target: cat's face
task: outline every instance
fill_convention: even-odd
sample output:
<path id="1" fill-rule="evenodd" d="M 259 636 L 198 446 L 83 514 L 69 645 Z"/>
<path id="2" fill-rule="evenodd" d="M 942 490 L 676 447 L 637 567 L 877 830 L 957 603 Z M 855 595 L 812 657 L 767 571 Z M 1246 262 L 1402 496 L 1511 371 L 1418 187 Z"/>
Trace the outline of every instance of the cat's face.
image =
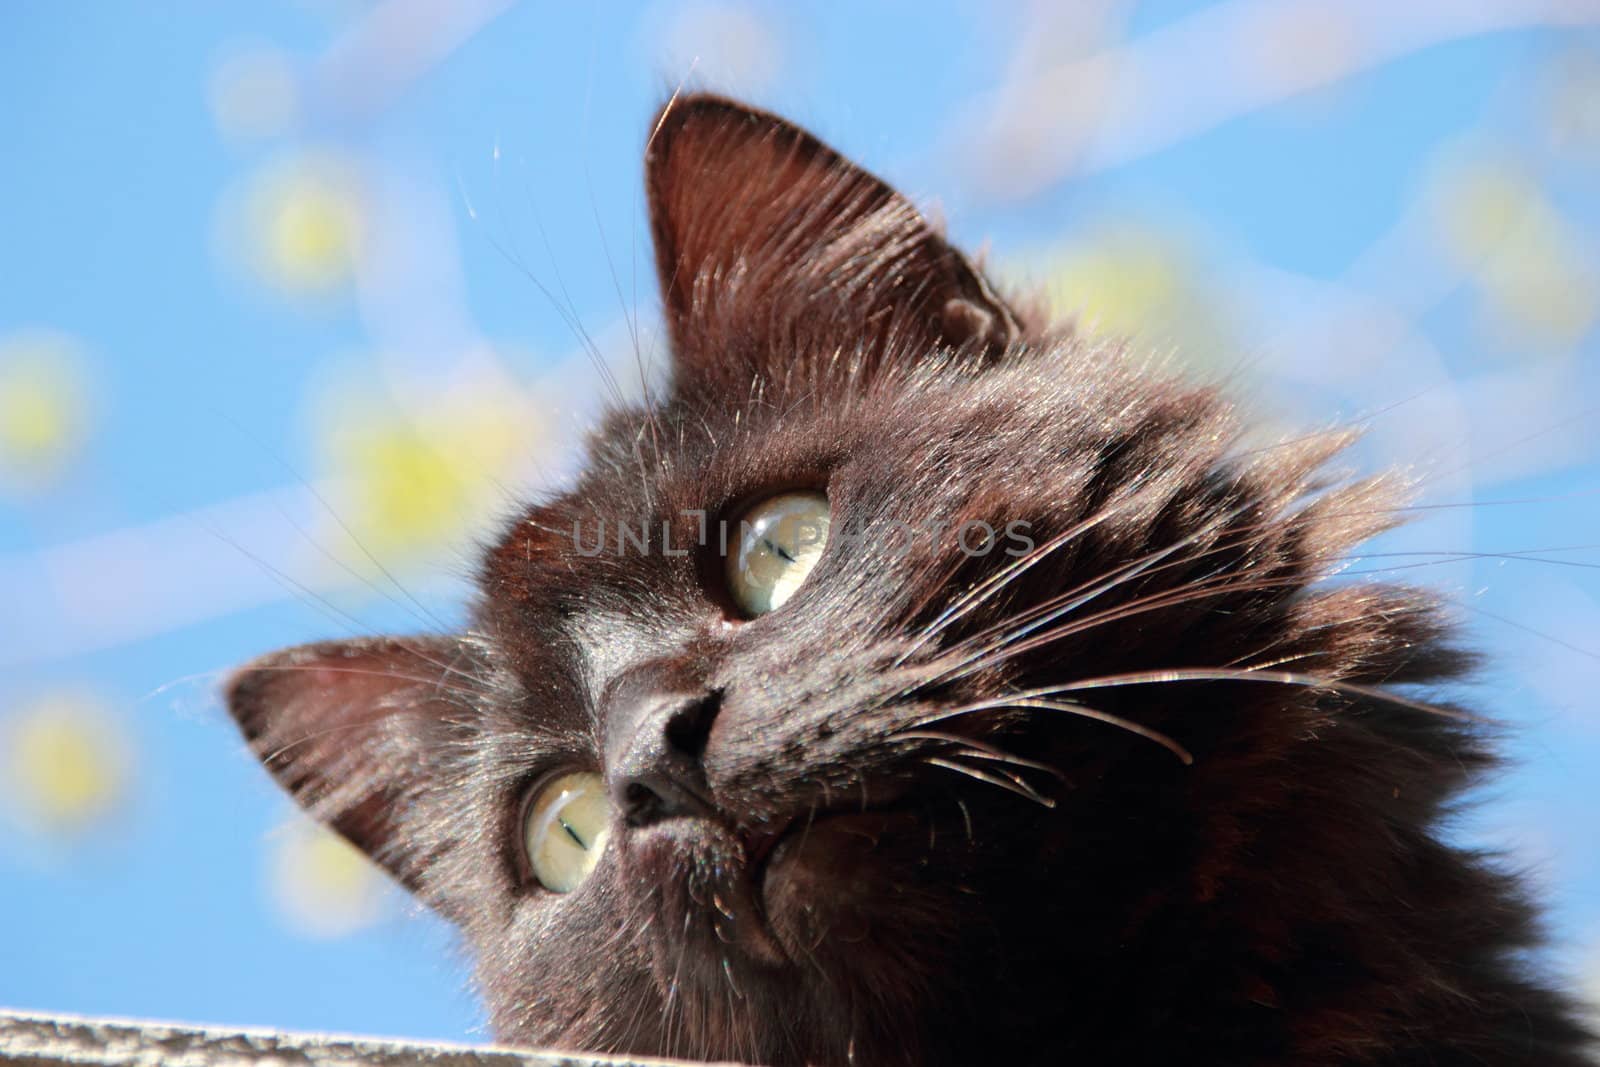
<path id="1" fill-rule="evenodd" d="M 325 644 L 267 656 L 235 676 L 229 704 L 267 765 L 308 808 L 366 850 L 464 931 L 498 1037 L 524 1043 L 773 1062 L 926 1062 L 1062 1043 L 1063 1004 L 1086 1035 L 1138 984 L 1189 981 L 1156 947 L 1180 929 L 1199 939 L 1261 911 L 1264 939 L 1275 937 L 1265 901 L 1213 904 L 1238 864 L 1275 862 L 1291 887 L 1311 858 L 1344 848 L 1350 819 L 1283 836 L 1299 805 L 1428 814 L 1474 757 L 1409 770 L 1404 799 L 1380 770 L 1404 744 L 1457 744 L 1451 724 L 1401 709 L 1389 727 L 1355 719 L 1337 748 L 1300 752 L 1345 702 L 1384 703 L 1360 687 L 1447 673 L 1425 606 L 1408 594 L 1371 588 L 1306 592 L 1333 556 L 1386 521 L 1366 487 L 1304 499 L 1335 441 L 1321 438 L 1241 453 L 1226 408 L 1210 394 L 1145 379 L 1124 357 L 1030 325 L 896 193 L 782 120 L 703 96 L 670 105 L 650 141 L 647 182 L 674 367 L 668 393 L 606 418 L 575 488 L 527 508 L 486 556 L 474 626 L 468 634 Z M 1318 774 L 1369 760 L 1371 771 L 1336 796 L 1315 786 Z"/>

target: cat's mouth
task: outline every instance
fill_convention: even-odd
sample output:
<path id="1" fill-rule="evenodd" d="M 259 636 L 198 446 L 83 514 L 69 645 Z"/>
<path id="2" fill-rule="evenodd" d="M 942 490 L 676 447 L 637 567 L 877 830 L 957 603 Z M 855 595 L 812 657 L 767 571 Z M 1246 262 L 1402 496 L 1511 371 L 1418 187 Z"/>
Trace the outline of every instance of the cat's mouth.
<path id="1" fill-rule="evenodd" d="M 868 905 L 881 895 L 885 871 L 873 859 L 885 842 L 902 839 L 920 824 L 915 805 L 890 803 L 878 808 L 850 807 L 806 813 L 775 821 L 734 826 L 717 819 L 675 818 L 634 835 L 626 846 L 636 884 L 647 885 L 671 921 L 662 925 L 688 941 L 700 941 L 713 956 L 724 956 L 729 946 L 740 950 L 758 965 L 779 966 L 814 957 L 820 939 L 858 941 L 869 932 Z"/>
<path id="2" fill-rule="evenodd" d="M 814 959 L 820 941 L 860 942 L 870 934 L 872 905 L 882 899 L 886 875 L 882 859 L 893 843 L 921 833 L 920 809 L 916 805 L 891 803 L 877 808 L 850 808 L 793 818 L 782 826 L 740 835 L 745 844 L 749 876 L 764 927 L 789 960 Z"/>
<path id="3" fill-rule="evenodd" d="M 764 880 L 767 863 L 775 849 L 803 820 L 795 816 L 777 823 L 758 824 L 736 829 L 735 833 L 743 846 L 746 866 L 752 882 L 758 885 Z"/>
<path id="4" fill-rule="evenodd" d="M 669 937 L 665 954 L 675 960 L 686 946 L 699 944 L 711 958 L 725 956 L 729 947 L 737 948 L 754 961 L 770 965 L 783 964 L 788 956 L 768 927 L 761 891 L 762 876 L 775 848 L 788 829 L 787 823 L 737 830 L 718 817 L 688 816 L 669 819 L 630 832 L 622 839 L 630 882 L 646 890 L 665 920 L 656 927 Z"/>

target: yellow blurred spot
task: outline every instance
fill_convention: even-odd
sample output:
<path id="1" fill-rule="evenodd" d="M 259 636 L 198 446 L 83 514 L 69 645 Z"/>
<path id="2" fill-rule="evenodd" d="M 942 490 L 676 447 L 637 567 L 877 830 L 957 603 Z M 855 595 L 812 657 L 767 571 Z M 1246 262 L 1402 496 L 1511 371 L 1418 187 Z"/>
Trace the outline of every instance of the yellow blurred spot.
<path id="1" fill-rule="evenodd" d="M 309 937 L 330 938 L 345 936 L 371 924 L 382 916 L 385 878 L 358 849 L 331 831 L 299 817 L 276 837 L 270 860 L 269 876 L 272 899 L 284 921 L 296 932 Z"/>
<path id="2" fill-rule="evenodd" d="M 1195 280 L 1202 275 L 1189 248 L 1173 236 L 1138 227 L 1111 230 L 1047 256 L 1041 268 L 1030 273 L 1044 279 L 1043 291 L 1055 313 L 1072 317 L 1079 332 L 1089 338 L 1111 340 L 1130 339 L 1145 351 L 1176 349 L 1187 364 L 1203 364 L 1220 358 L 1228 331 L 1218 310 L 1221 302 L 1195 288 Z"/>
<path id="3" fill-rule="evenodd" d="M 1512 158 L 1479 158 L 1445 167 L 1439 176 L 1432 199 L 1443 247 L 1474 279 L 1489 316 L 1520 352 L 1532 341 L 1536 346 L 1563 351 L 1572 348 L 1590 331 L 1600 313 L 1600 271 L 1573 236 L 1573 223 L 1563 218 L 1537 181 Z"/>
<path id="4" fill-rule="evenodd" d="M 348 269 L 354 229 L 348 206 L 333 189 L 308 183 L 289 190 L 272 206 L 267 217 L 267 253 L 287 277 L 316 286 L 331 284 Z"/>
<path id="5" fill-rule="evenodd" d="M 32 329 L 0 338 L 0 485 L 34 489 L 57 478 L 78 453 L 86 435 L 89 419 L 88 389 L 82 364 L 81 347 L 74 338 L 54 330 Z"/>
<path id="6" fill-rule="evenodd" d="M 113 812 L 125 793 L 130 763 L 128 739 L 102 706 L 80 695 L 58 694 L 41 699 L 17 712 L 4 727 L 6 779 L 22 822 L 44 832 L 77 833 L 87 829 Z"/>
<path id="7" fill-rule="evenodd" d="M 1486 161 L 1461 167 L 1446 174 L 1439 192 L 1440 219 L 1448 248 L 1464 261 L 1474 264 L 1492 256 L 1521 229 L 1534 224 L 1542 206 L 1540 191 L 1531 178 L 1509 161 Z"/>
<path id="8" fill-rule="evenodd" d="M 1117 337 L 1134 335 L 1172 307 L 1179 295 L 1181 280 L 1174 263 L 1174 249 L 1152 234 L 1127 231 L 1112 235 L 1097 244 L 1070 252 L 1049 275 L 1046 292 L 1054 308 L 1078 315 L 1082 328 L 1091 335 Z"/>
<path id="9" fill-rule="evenodd" d="M 237 138 L 262 138 L 283 134 L 294 124 L 298 110 L 298 91 L 294 69 L 287 55 L 277 48 L 262 43 L 235 47 L 215 64 L 209 85 L 209 102 L 214 120 L 225 135 Z"/>
<path id="10" fill-rule="evenodd" d="M 325 154 L 307 153 L 276 163 L 251 179 L 242 191 L 223 199 L 219 209 L 219 229 L 225 253 L 242 264 L 261 281 L 290 297 L 324 297 L 340 291 L 349 281 L 358 259 L 366 226 L 363 191 L 357 168 L 351 161 Z"/>
<path id="11" fill-rule="evenodd" d="M 413 410 L 377 403 L 357 392 L 342 402 L 336 399 L 325 407 L 323 439 L 329 463 L 349 488 L 343 514 L 354 535 L 372 552 L 384 556 L 431 550 L 471 531 L 506 502 L 505 488 L 523 458 L 534 454 L 544 435 L 541 424 L 514 386 L 478 382 L 440 390 Z"/>
<path id="12" fill-rule="evenodd" d="M 387 548 L 430 543 L 454 529 L 467 505 L 470 490 L 463 473 L 453 468 L 427 430 L 399 418 L 388 420 L 377 419 L 352 428 L 345 439 L 346 461 L 361 481 L 359 525 L 368 530 L 368 537 Z"/>

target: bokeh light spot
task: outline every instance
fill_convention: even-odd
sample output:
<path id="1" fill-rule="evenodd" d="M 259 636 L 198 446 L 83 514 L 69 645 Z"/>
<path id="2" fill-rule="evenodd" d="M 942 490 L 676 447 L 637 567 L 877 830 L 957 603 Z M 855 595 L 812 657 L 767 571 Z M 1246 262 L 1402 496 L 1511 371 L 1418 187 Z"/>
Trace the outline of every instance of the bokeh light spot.
<path id="1" fill-rule="evenodd" d="M 481 526 L 506 500 L 507 483 L 515 480 L 524 460 L 536 454 L 547 432 L 519 390 L 508 383 L 479 381 L 441 388 L 416 404 L 384 403 L 352 386 L 322 398 L 321 438 L 324 462 L 347 488 L 341 513 L 365 548 L 382 558 L 431 552 Z"/>
<path id="2" fill-rule="evenodd" d="M 241 191 L 224 198 L 219 208 L 219 230 L 224 254 L 266 285 L 291 298 L 322 298 L 336 294 L 349 284 L 359 257 L 366 227 L 365 201 L 357 165 L 341 157 L 309 152 L 280 161 L 252 177 Z"/>
<path id="3" fill-rule="evenodd" d="M 7 789 L 21 823 L 38 832 L 73 835 L 88 830 L 112 815 L 122 801 L 129 783 L 130 741 L 106 709 L 92 698 L 78 694 L 60 693 L 40 698 L 12 714 L 3 729 Z"/>
<path id="4" fill-rule="evenodd" d="M 283 197 L 271 213 L 268 250 L 276 262 L 305 279 L 318 284 L 331 280 L 346 268 L 352 233 L 343 205 L 325 189 L 303 187 Z"/>
<path id="5" fill-rule="evenodd" d="M 1069 253 L 1049 278 L 1047 291 L 1053 306 L 1076 314 L 1083 329 L 1096 336 L 1127 336 L 1147 326 L 1151 319 L 1172 306 L 1178 295 L 1180 281 L 1169 249 L 1151 235 L 1127 232 L 1112 236 L 1100 244 Z"/>
<path id="6" fill-rule="evenodd" d="M 1220 314 L 1221 301 L 1196 288 L 1204 273 L 1189 246 L 1177 236 L 1145 227 L 1123 226 L 1106 230 L 1046 255 L 1040 267 L 1028 273 L 1043 278 L 1043 293 L 1056 314 L 1070 317 L 1081 335 L 1095 340 L 1131 340 L 1143 351 L 1177 350 L 1191 367 L 1205 365 L 1219 358 L 1230 332 Z"/>
<path id="7" fill-rule="evenodd" d="M 1439 175 L 1432 200 L 1443 249 L 1473 278 L 1489 317 L 1516 351 L 1525 351 L 1531 341 L 1535 347 L 1564 352 L 1572 348 L 1590 331 L 1600 313 L 1600 270 L 1571 235 L 1575 227 L 1563 218 L 1537 181 L 1510 157 L 1489 156 L 1446 165 Z"/>
<path id="8" fill-rule="evenodd" d="M 22 490 L 42 487 L 58 479 L 78 455 L 86 437 L 90 420 L 89 391 L 80 342 L 65 333 L 47 329 L 30 329 L 0 339 L 0 485 Z"/>
<path id="9" fill-rule="evenodd" d="M 310 938 L 333 938 L 347 936 L 381 919 L 386 886 L 384 876 L 360 851 L 332 831 L 303 818 L 296 818 L 275 837 L 269 863 L 269 888 L 274 905 L 285 924 L 296 933 Z"/>
<path id="10" fill-rule="evenodd" d="M 432 543 L 454 528 L 457 516 L 466 508 L 469 489 L 463 474 L 452 467 L 426 430 L 400 417 L 386 420 L 378 419 L 353 427 L 346 438 L 344 459 L 362 482 L 360 523 L 371 536 L 390 547 Z"/>

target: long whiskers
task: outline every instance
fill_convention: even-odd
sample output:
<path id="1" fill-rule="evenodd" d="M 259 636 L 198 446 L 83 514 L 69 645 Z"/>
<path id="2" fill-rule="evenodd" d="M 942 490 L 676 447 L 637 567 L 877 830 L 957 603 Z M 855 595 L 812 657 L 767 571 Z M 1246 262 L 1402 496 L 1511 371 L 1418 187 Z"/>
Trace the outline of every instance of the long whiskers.
<path id="1" fill-rule="evenodd" d="M 913 733 L 922 727 L 982 712 L 1012 709 L 1030 709 L 1055 711 L 1107 724 L 1152 741 L 1172 752 L 1186 765 L 1193 765 L 1193 755 L 1182 745 L 1166 734 L 1123 717 L 1074 702 L 1049 699 L 1066 689 L 1062 687 L 1050 687 L 1045 689 L 1027 690 L 943 710 L 910 723 Z"/>
<path id="2" fill-rule="evenodd" d="M 1411 699 L 1375 686 L 1349 682 L 1309 672 L 1243 668 L 1177 667 L 1106 675 L 1022 692 L 1015 695 L 1023 699 L 1044 698 L 1068 693 L 1144 685 L 1195 682 L 1245 682 L 1293 686 L 1311 689 L 1320 689 L 1363 698 L 1436 716 L 1467 722 L 1485 722 L 1481 717 L 1459 709 Z"/>
<path id="3" fill-rule="evenodd" d="M 991 773 L 971 766 L 951 757 L 931 756 L 922 760 L 925 764 L 954 771 L 975 780 L 992 785 L 1032 801 L 1046 808 L 1055 808 L 1055 800 L 1041 794 L 1025 781 L 1018 776 L 1003 772 Z"/>
<path id="4" fill-rule="evenodd" d="M 1171 556 L 1227 524 L 1252 505 L 1247 504 L 1231 510 L 1216 524 L 1139 558 L 1109 569 L 1096 577 L 966 639 L 966 644 L 976 643 L 1006 627 L 1010 628 L 1005 641 L 1018 639 L 1067 615 L 1102 595 L 1147 573 L 1159 571 L 1168 567 L 1192 562 L 1220 552 L 1248 546 L 1249 540 L 1211 546 L 1206 550 L 1165 563 Z M 1008 583 L 1023 572 L 1012 571 Z"/>
<path id="5" fill-rule="evenodd" d="M 1295 577 L 1248 579 L 1224 574 L 1218 578 L 1197 581 L 1186 587 L 1154 594 L 1039 632 L 1039 627 L 1059 616 L 1060 612 L 1051 612 L 1050 617 L 1001 636 L 985 646 L 960 656 L 961 645 L 952 650 L 960 658 L 937 676 L 937 681 L 946 681 L 970 675 L 1009 659 L 1071 636 L 1093 630 L 1097 627 L 1211 598 L 1293 587 L 1302 583 Z"/>
<path id="6" fill-rule="evenodd" d="M 898 740 L 927 740 L 940 741 L 959 746 L 965 750 L 960 754 L 976 758 L 992 760 L 1025 769 L 1041 771 L 1059 779 L 1065 778 L 1060 770 L 1046 763 L 1017 756 L 985 741 L 960 735 L 935 731 L 912 730 L 895 732 L 894 737 Z"/>
<path id="7" fill-rule="evenodd" d="M 946 628 L 980 606 L 991 597 L 1019 578 L 1035 565 L 1115 514 L 1115 510 L 1109 507 L 1101 509 L 1088 518 L 1074 525 L 1005 567 L 961 596 L 923 629 L 911 646 L 900 658 L 901 663 L 918 649 L 924 646 Z M 1130 494 L 1123 500 L 1131 500 L 1135 497 Z"/>

